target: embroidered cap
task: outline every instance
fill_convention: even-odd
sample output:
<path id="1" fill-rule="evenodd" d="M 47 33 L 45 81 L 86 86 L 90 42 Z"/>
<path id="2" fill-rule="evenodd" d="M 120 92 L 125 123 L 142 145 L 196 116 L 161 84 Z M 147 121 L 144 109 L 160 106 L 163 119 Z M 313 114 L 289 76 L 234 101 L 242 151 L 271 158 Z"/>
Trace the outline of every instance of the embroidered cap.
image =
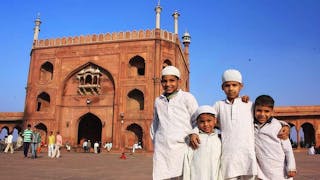
<path id="1" fill-rule="evenodd" d="M 162 70 L 162 76 L 169 75 L 173 75 L 179 78 L 180 80 L 180 72 L 176 67 L 172 66 L 167 66 L 163 69 Z"/>
<path id="2" fill-rule="evenodd" d="M 222 83 L 229 81 L 235 81 L 241 83 L 242 83 L 242 77 L 241 73 L 237 70 L 233 69 L 229 69 L 225 71 L 222 76 Z"/>

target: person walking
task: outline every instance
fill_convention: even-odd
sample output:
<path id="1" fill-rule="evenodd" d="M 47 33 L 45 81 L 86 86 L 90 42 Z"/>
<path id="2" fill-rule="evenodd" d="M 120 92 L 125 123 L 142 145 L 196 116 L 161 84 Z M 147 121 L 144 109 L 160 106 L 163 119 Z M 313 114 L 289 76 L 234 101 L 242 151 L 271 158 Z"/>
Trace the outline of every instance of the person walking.
<path id="1" fill-rule="evenodd" d="M 58 130 L 56 137 L 56 140 L 54 152 L 52 158 L 55 158 L 53 157 L 59 158 L 60 156 L 60 148 L 62 145 L 62 137 L 59 132 Z"/>
<path id="2" fill-rule="evenodd" d="M 16 150 L 21 149 L 19 148 L 23 146 L 23 139 L 21 135 L 22 135 L 21 132 L 18 134 L 16 145 L 14 149 Z"/>
<path id="3" fill-rule="evenodd" d="M 34 127 L 32 134 L 31 145 L 32 156 L 30 157 L 33 159 L 37 158 L 37 150 L 38 146 L 41 141 L 41 137 L 40 134 L 36 128 Z"/>
<path id="4" fill-rule="evenodd" d="M 98 153 L 99 145 L 98 141 L 95 141 L 94 146 L 94 153 L 97 154 Z"/>
<path id="5" fill-rule="evenodd" d="M 53 155 L 53 154 L 55 147 L 55 137 L 52 130 L 51 132 L 50 130 L 50 134 L 48 138 L 48 157 L 52 157 Z"/>
<path id="6" fill-rule="evenodd" d="M 23 144 L 24 156 L 25 158 L 28 157 L 29 146 L 30 146 L 31 141 L 31 137 L 32 133 L 31 126 L 29 123 L 27 126 L 27 129 L 25 129 L 22 136 L 23 136 Z"/>
<path id="7" fill-rule="evenodd" d="M 10 134 L 7 136 L 7 142 L 6 140 L 7 145 L 4 151 L 6 154 L 10 148 L 11 155 L 14 151 L 13 146 L 13 137 L 12 133 L 8 133 Z"/>

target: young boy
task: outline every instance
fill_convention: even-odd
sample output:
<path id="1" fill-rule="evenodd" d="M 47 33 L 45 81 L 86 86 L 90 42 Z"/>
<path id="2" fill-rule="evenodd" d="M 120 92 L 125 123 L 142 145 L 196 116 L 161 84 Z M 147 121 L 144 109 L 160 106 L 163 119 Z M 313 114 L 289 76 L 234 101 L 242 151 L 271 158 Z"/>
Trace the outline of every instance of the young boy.
<path id="1" fill-rule="evenodd" d="M 197 109 L 194 116 L 197 122 L 197 126 L 199 130 L 199 137 L 202 142 L 197 150 L 193 150 L 190 146 L 185 156 L 184 162 L 183 179 L 186 180 L 217 180 L 222 179 L 220 169 L 221 146 L 221 142 L 219 138 L 217 133 L 215 132 L 214 128 L 216 124 L 216 116 L 215 118 L 216 113 L 212 106 L 202 106 Z"/>
<path id="2" fill-rule="evenodd" d="M 193 127 L 196 123 L 191 121 L 192 114 L 196 111 L 198 104 L 193 95 L 187 92 L 183 91 L 179 88 L 180 78 L 180 72 L 175 66 L 167 66 L 162 71 L 162 77 L 161 82 L 164 92 L 162 95 L 156 98 L 154 108 L 154 117 L 150 129 L 150 134 L 154 145 L 153 164 L 153 180 L 164 179 L 177 179 L 181 178 L 182 174 L 184 154 L 187 150 L 188 146 L 185 139 L 191 131 Z"/>
<path id="3" fill-rule="evenodd" d="M 293 177 L 296 175 L 296 169 L 295 160 L 291 144 L 289 139 L 285 140 L 282 140 L 277 137 L 277 134 L 282 127 L 281 123 L 277 119 L 273 118 L 274 102 L 273 98 L 267 95 L 262 95 L 257 97 L 255 101 L 254 107 L 255 121 L 254 119 L 255 129 L 255 144 L 256 152 L 258 163 L 262 171 L 266 178 L 271 180 L 276 179 L 278 180 Z"/>

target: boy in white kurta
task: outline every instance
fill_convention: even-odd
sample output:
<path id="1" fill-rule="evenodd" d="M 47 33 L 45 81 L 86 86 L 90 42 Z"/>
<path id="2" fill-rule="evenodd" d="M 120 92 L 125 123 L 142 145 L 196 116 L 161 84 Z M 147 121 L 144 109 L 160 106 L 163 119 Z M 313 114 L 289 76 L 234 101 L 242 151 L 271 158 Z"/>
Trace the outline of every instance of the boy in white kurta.
<path id="1" fill-rule="evenodd" d="M 182 176 L 183 163 L 184 155 L 188 147 L 185 139 L 191 131 L 196 122 L 192 122 L 191 117 L 198 107 L 198 103 L 192 94 L 183 91 L 179 89 L 180 77 L 180 72 L 175 66 L 167 66 L 162 71 L 162 78 L 161 82 L 164 92 L 160 97 L 156 98 L 154 108 L 154 117 L 150 129 L 150 134 L 154 145 L 153 164 L 153 180 L 163 179 L 178 178 Z"/>
<path id="2" fill-rule="evenodd" d="M 296 175 L 296 169 L 295 160 L 291 144 L 289 139 L 285 140 L 282 140 L 277 137 L 278 132 L 282 127 L 281 123 L 273 117 L 274 100 L 270 96 L 266 95 L 260 95 L 255 101 L 254 107 L 255 121 L 255 146 L 258 163 L 265 177 L 263 180 L 281 180 L 288 179 Z"/>
<path id="3" fill-rule="evenodd" d="M 197 109 L 194 116 L 197 122 L 197 126 L 199 130 L 199 137 L 202 142 L 197 150 L 193 150 L 190 146 L 185 156 L 184 163 L 183 176 L 183 180 L 222 180 L 220 169 L 221 146 L 221 142 L 217 134 L 214 129 L 216 122 L 215 114 L 216 114 L 215 110 L 210 106 L 202 106 Z"/>

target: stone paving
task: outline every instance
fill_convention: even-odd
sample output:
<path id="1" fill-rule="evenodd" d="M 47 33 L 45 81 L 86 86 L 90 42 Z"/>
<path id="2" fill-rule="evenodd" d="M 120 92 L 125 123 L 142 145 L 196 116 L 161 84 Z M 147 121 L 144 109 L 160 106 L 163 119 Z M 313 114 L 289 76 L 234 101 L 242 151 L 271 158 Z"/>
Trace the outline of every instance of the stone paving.
<path id="1" fill-rule="evenodd" d="M 152 154 L 142 153 L 130 154 L 126 154 L 127 159 L 120 159 L 121 154 L 115 152 L 111 153 L 103 152 L 99 154 L 74 152 L 62 152 L 62 157 L 58 159 L 52 159 L 47 157 L 45 152 L 41 153 L 38 159 L 24 158 L 22 151 L 18 151 L 13 154 L 0 153 L 0 179 L 3 180 L 15 179 L 34 180 L 49 180 L 53 179 L 66 180 L 85 180 L 90 179 L 97 180 L 101 179 L 108 180 L 148 180 L 152 179 Z M 309 156 L 304 152 L 297 152 L 295 153 L 298 171 L 297 180 L 320 180 L 320 155 Z"/>

